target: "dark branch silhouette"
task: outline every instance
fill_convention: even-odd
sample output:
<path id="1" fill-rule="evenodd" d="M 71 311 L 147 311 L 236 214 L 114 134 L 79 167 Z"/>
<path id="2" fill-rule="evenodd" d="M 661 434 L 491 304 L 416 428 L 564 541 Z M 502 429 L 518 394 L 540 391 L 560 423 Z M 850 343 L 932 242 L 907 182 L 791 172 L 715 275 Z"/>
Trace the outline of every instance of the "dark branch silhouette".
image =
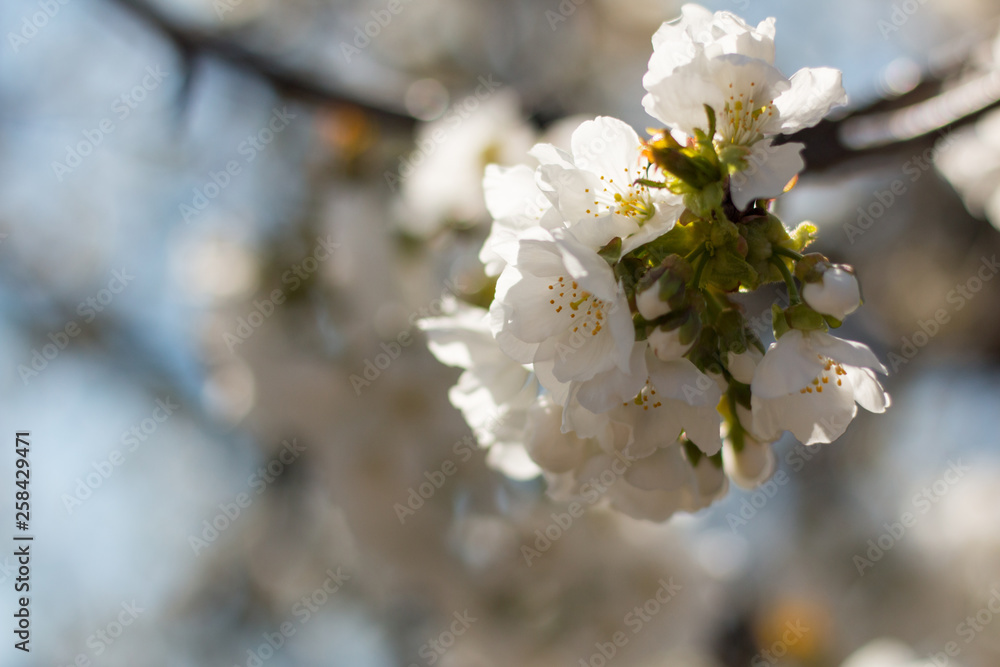
<path id="1" fill-rule="evenodd" d="M 892 157 L 902 153 L 919 153 L 932 146 L 940 134 L 973 122 L 989 111 L 1000 106 L 1000 74 L 991 71 L 954 88 L 945 90 L 946 85 L 962 72 L 970 48 L 966 48 L 937 72 L 929 74 L 911 90 L 895 98 L 878 100 L 835 120 L 825 120 L 786 139 L 806 143 L 804 154 L 807 172 L 826 172 L 867 158 Z M 413 126 L 417 121 L 402 108 L 389 108 L 353 96 L 331 83 L 317 82 L 315 74 L 298 71 L 239 43 L 235 38 L 182 25 L 145 0 L 114 0 L 120 5 L 173 42 L 188 66 L 192 67 L 198 56 L 213 56 L 269 81 L 280 95 L 316 103 L 353 106 L 362 110 L 376 121 Z"/>

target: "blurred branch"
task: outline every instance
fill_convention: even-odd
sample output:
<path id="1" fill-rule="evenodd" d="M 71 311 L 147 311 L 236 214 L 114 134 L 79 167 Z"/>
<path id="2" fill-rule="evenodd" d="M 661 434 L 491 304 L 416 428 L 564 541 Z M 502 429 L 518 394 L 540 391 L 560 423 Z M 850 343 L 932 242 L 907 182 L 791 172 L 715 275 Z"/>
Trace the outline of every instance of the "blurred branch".
<path id="1" fill-rule="evenodd" d="M 822 172 L 853 163 L 857 160 L 894 155 L 900 152 L 920 152 L 933 145 L 937 135 L 975 121 L 985 113 L 1000 106 L 1000 73 L 990 72 L 950 90 L 944 90 L 948 83 L 960 75 L 971 49 L 966 48 L 946 66 L 925 76 L 913 89 L 897 97 L 877 100 L 837 120 L 828 120 L 789 137 L 789 141 L 799 141 L 807 144 L 803 154 L 809 172 Z M 187 67 L 192 67 L 198 56 L 211 55 L 253 73 L 271 83 L 280 95 L 327 104 L 347 105 L 359 108 L 377 120 L 410 125 L 417 121 L 403 110 L 377 105 L 346 93 L 333 84 L 317 82 L 315 75 L 297 71 L 241 44 L 233 37 L 180 24 L 148 0 L 113 0 L 175 43 Z"/>
<path id="2" fill-rule="evenodd" d="M 947 67 L 936 73 L 926 75 L 912 90 L 898 97 L 878 100 L 834 121 L 827 120 L 789 137 L 789 141 L 799 141 L 807 144 L 803 154 L 809 172 L 823 172 L 861 159 L 894 155 L 903 152 L 920 152 L 933 145 L 939 136 L 974 122 L 1000 105 L 1000 71 L 993 69 L 979 74 L 957 85 L 952 84 L 963 75 L 969 53 L 965 53 L 963 58 L 957 59 Z"/>
<path id="3" fill-rule="evenodd" d="M 299 72 L 241 44 L 236 40 L 218 33 L 180 24 L 152 3 L 144 0 L 113 0 L 146 24 L 164 35 L 175 45 L 182 57 L 183 61 L 190 69 L 198 56 L 210 55 L 253 73 L 269 82 L 278 93 L 286 97 L 327 104 L 358 107 L 377 120 L 397 123 L 412 124 L 416 120 L 403 111 L 373 104 L 346 94 L 336 86 L 316 81 L 315 74 Z"/>

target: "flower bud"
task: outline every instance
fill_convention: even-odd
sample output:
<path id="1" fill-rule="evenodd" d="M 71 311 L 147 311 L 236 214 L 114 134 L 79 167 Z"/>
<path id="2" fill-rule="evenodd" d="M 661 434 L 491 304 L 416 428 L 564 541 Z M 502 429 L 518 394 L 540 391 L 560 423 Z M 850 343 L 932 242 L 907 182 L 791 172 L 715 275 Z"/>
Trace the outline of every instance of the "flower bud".
<path id="1" fill-rule="evenodd" d="M 672 322 L 667 325 L 661 325 L 649 332 L 647 339 L 655 355 L 662 361 L 673 361 L 681 358 L 691 349 L 701 331 L 701 320 L 693 308 L 684 313 L 678 313 L 679 317 L 671 316 Z"/>
<path id="2" fill-rule="evenodd" d="M 660 299 L 660 284 L 657 282 L 636 295 L 636 306 L 641 316 L 648 321 L 653 321 L 666 314 L 670 311 L 670 307 L 668 303 Z"/>
<path id="3" fill-rule="evenodd" d="M 776 467 L 776 462 L 774 453 L 770 443 L 762 443 L 746 435 L 742 448 L 737 452 L 733 442 L 727 438 L 723 445 L 723 456 L 724 468 L 727 475 L 738 487 L 748 490 L 752 490 L 770 478 Z"/>
<path id="4" fill-rule="evenodd" d="M 694 337 L 685 344 L 681 339 L 681 328 L 679 328 L 668 331 L 658 327 L 650 332 L 647 339 L 656 357 L 664 361 L 671 361 L 679 359 L 690 350 L 694 342 Z"/>
<path id="5" fill-rule="evenodd" d="M 849 314 L 855 311 L 860 306 L 860 291 L 858 283 L 854 275 L 842 265 L 832 265 L 823 272 L 818 282 L 807 282 L 802 289 L 802 297 L 809 306 L 819 313 L 832 316 L 838 320 L 842 320 Z"/>
<path id="6" fill-rule="evenodd" d="M 690 264 L 678 255 L 671 255 L 664 259 L 661 265 L 644 276 L 637 286 L 636 306 L 639 313 L 646 321 L 653 321 L 682 306 L 687 303 L 685 286 L 693 274 Z"/>
<path id="7" fill-rule="evenodd" d="M 741 353 L 736 353 L 730 350 L 727 354 L 727 365 L 730 373 L 736 381 L 745 384 L 750 384 L 757 366 L 763 357 L 763 355 L 754 345 L 749 345 L 745 351 Z"/>

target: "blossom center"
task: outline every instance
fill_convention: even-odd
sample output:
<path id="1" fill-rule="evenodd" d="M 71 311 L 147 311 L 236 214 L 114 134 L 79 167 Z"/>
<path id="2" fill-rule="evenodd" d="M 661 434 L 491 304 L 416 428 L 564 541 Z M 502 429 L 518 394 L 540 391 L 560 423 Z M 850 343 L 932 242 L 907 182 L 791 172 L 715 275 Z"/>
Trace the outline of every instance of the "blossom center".
<path id="1" fill-rule="evenodd" d="M 774 114 L 774 101 L 766 96 L 761 99 L 761 92 L 756 86 L 756 82 L 751 81 L 747 90 L 743 93 L 735 90 L 732 83 L 729 84 L 730 94 L 723 108 L 719 130 L 723 134 L 723 142 L 749 146 L 764 137 L 760 129 Z"/>
<path id="2" fill-rule="evenodd" d="M 608 185 L 602 185 L 601 192 L 593 192 L 593 206 L 585 211 L 595 217 L 611 212 L 630 218 L 640 226 L 647 221 L 654 215 L 656 210 L 648 188 L 640 184 L 630 182 L 629 170 L 625 168 L 626 180 L 624 185 L 620 182 L 616 184 L 613 178 L 607 179 L 603 176 L 599 177 Z M 589 187 L 584 193 L 591 194 Z"/>
<path id="3" fill-rule="evenodd" d="M 800 390 L 801 394 L 823 393 L 824 387 L 827 387 L 833 379 L 837 386 L 842 386 L 842 377 L 847 374 L 842 365 L 829 358 L 825 358 L 818 354 L 820 360 L 824 365 L 820 374 L 813 379 L 810 384 Z"/>
<path id="4" fill-rule="evenodd" d="M 572 331 L 577 334 L 582 329 L 584 333 L 588 332 L 595 337 L 603 328 L 605 320 L 605 312 L 606 302 L 581 289 L 576 281 L 567 280 L 565 276 L 560 276 L 557 280 L 549 284 L 550 298 L 549 302 L 556 313 L 563 317 L 567 315 L 573 327 Z"/>
<path id="5" fill-rule="evenodd" d="M 657 393 L 651 382 L 650 378 L 647 378 L 645 386 L 639 392 L 634 399 L 622 403 L 623 407 L 633 406 L 640 407 L 645 411 L 662 407 L 662 402 L 657 399 L 656 395 Z"/>

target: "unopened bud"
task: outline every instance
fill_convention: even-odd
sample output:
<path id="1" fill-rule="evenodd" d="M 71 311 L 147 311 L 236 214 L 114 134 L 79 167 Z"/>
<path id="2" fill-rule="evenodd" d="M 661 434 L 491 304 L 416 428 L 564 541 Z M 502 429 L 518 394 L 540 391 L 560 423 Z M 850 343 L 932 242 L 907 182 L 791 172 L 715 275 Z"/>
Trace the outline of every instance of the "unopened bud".
<path id="1" fill-rule="evenodd" d="M 727 438 L 723 445 L 723 458 L 725 471 L 730 480 L 739 487 L 748 490 L 754 489 L 771 477 L 777 467 L 774 453 L 770 443 L 762 443 L 746 435 L 743 440 L 743 445 L 738 452 L 733 442 Z"/>
<path id="2" fill-rule="evenodd" d="M 700 319 L 695 311 L 692 309 L 669 324 L 659 326 L 649 332 L 647 339 L 655 355 L 663 361 L 673 361 L 681 358 L 691 349 L 701 330 L 701 324 Z"/>
<path id="3" fill-rule="evenodd" d="M 729 351 L 726 359 L 729 372 L 737 382 L 749 385 L 752 381 L 755 370 L 764 355 L 755 347 L 751 344 L 744 352 L 740 353 Z"/>
<path id="4" fill-rule="evenodd" d="M 802 291 L 802 297 L 809 306 L 817 312 L 825 315 L 829 315 L 840 321 L 859 307 L 861 299 L 859 285 L 854 275 L 844 265 L 833 265 L 822 272 L 819 282 L 805 282 Z"/>
<path id="5" fill-rule="evenodd" d="M 679 309 L 686 305 L 686 293 L 685 286 L 693 272 L 689 263 L 678 255 L 671 255 L 664 259 L 660 266 L 643 276 L 637 287 L 636 306 L 641 316 L 648 321 L 653 321 L 667 314 L 672 310 Z"/>

